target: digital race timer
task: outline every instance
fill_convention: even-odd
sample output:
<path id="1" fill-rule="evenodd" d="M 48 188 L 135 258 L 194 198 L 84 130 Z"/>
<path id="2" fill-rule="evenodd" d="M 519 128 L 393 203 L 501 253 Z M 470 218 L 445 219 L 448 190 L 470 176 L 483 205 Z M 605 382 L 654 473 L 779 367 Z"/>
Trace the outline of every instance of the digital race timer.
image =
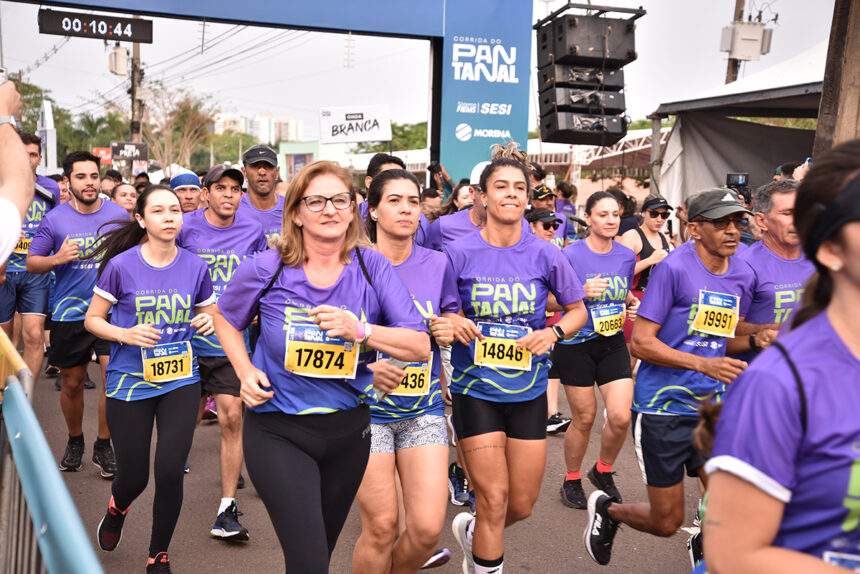
<path id="1" fill-rule="evenodd" d="M 124 18 L 100 15 L 93 15 L 44 9 L 40 9 L 38 16 L 39 32 L 46 34 L 95 38 L 101 39 L 145 43 L 153 43 L 152 20 Z"/>

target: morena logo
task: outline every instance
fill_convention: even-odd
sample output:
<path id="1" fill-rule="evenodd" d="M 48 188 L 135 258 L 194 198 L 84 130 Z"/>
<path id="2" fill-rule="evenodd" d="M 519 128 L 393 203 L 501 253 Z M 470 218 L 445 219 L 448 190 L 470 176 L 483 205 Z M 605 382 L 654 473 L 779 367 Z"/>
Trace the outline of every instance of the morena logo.
<path id="1" fill-rule="evenodd" d="M 479 138 L 497 139 L 500 140 L 511 139 L 510 131 L 506 129 L 489 129 L 477 128 L 473 129 L 468 123 L 461 123 L 455 127 L 455 134 L 458 140 L 464 142 L 469 141 L 472 137 Z"/>

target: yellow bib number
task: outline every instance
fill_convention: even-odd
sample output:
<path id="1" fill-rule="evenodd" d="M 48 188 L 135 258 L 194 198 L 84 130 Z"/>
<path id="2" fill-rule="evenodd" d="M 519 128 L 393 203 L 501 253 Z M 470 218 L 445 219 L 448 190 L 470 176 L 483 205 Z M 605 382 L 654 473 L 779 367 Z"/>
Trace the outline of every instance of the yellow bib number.
<path id="1" fill-rule="evenodd" d="M 422 362 L 412 362 L 403 367 L 406 374 L 395 391 L 388 394 L 392 396 L 424 396 L 429 394 L 431 383 L 431 376 L 432 354 L 429 360 Z M 389 359 L 391 357 L 378 351 L 377 360 Z"/>
<path id="2" fill-rule="evenodd" d="M 531 332 L 531 328 L 518 326 L 492 323 L 478 323 L 478 327 L 484 339 L 475 340 L 474 364 L 483 366 L 524 371 L 531 371 L 532 356 L 531 352 L 517 345 L 515 341 Z"/>
<path id="3" fill-rule="evenodd" d="M 739 296 L 700 290 L 697 314 L 694 319 L 692 327 L 695 331 L 709 335 L 724 337 L 733 337 L 739 318 Z"/>
<path id="4" fill-rule="evenodd" d="M 594 332 L 602 336 L 611 336 L 616 334 L 623 329 L 626 311 L 624 304 L 611 304 L 593 308 L 590 311 L 594 327 Z"/>
<path id="5" fill-rule="evenodd" d="M 19 254 L 27 254 L 30 246 L 32 242 L 32 238 L 20 237 L 13 251 L 14 253 Z"/>
<path id="6" fill-rule="evenodd" d="M 145 382 L 162 383 L 187 378 L 192 375 L 192 353 L 190 341 L 161 344 L 148 349 L 144 348 L 141 349 L 144 377 Z"/>
<path id="7" fill-rule="evenodd" d="M 319 378 L 341 378 L 354 379 L 358 362 L 358 344 L 334 337 L 328 337 L 315 324 L 292 324 L 289 329 L 286 342 L 285 363 L 285 369 L 303 376 Z"/>

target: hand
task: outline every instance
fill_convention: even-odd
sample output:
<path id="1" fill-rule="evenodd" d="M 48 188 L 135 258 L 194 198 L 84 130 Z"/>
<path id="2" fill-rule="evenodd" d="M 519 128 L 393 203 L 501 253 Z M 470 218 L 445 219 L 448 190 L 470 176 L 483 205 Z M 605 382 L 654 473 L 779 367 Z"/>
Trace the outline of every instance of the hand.
<path id="1" fill-rule="evenodd" d="M 329 337 L 338 337 L 346 341 L 354 342 L 357 334 L 357 321 L 343 310 L 330 305 L 320 305 L 308 312 L 308 316 L 313 318 L 317 326 Z"/>
<path id="2" fill-rule="evenodd" d="M 7 262 L 3 262 L 0 266 L 0 286 L 1 286 L 5 283 L 7 278 L 6 276 Z"/>
<path id="3" fill-rule="evenodd" d="M 390 393 L 396 390 L 406 375 L 405 371 L 389 363 L 388 359 L 384 359 L 367 365 L 373 373 L 373 387 L 378 390 L 385 393 Z"/>
<path id="4" fill-rule="evenodd" d="M 633 297 L 631 302 L 628 303 L 626 308 L 627 314 L 627 319 L 634 323 L 638 315 L 638 309 L 641 303 L 639 299 L 635 297 Z"/>
<path id="5" fill-rule="evenodd" d="M 664 249 L 658 249 L 653 252 L 651 256 L 647 259 L 651 265 L 655 265 L 663 260 L 670 253 Z"/>
<path id="6" fill-rule="evenodd" d="M 805 162 L 799 166 L 794 170 L 792 174 L 792 178 L 799 181 L 803 179 L 810 170 L 809 162 Z"/>
<path id="7" fill-rule="evenodd" d="M 125 329 L 123 333 L 120 337 L 122 344 L 133 345 L 145 348 L 151 348 L 160 340 L 161 332 L 154 328 L 154 324 L 138 324 L 130 328 Z"/>
<path id="8" fill-rule="evenodd" d="M 66 236 L 58 251 L 57 251 L 54 256 L 58 266 L 79 259 L 79 247 L 77 243 L 69 240 L 69 236 Z"/>
<path id="9" fill-rule="evenodd" d="M 12 115 L 20 118 L 22 114 L 22 99 L 16 88 L 15 83 L 8 80 L 0 86 L 0 116 Z"/>
<path id="10" fill-rule="evenodd" d="M 609 280 L 603 278 L 598 274 L 597 276 L 589 279 L 583 286 L 586 292 L 586 296 L 589 298 L 600 298 L 609 286 Z"/>
<path id="11" fill-rule="evenodd" d="M 193 318 L 190 324 L 191 327 L 196 329 L 198 334 L 205 336 L 213 335 L 214 331 L 214 324 L 213 317 L 208 313 L 200 313 Z"/>
<path id="12" fill-rule="evenodd" d="M 274 395 L 274 391 L 270 389 L 271 386 L 265 373 L 258 369 L 251 367 L 249 371 L 242 373 L 239 377 L 241 383 L 240 396 L 246 405 L 250 407 L 256 407 L 266 402 Z"/>
<path id="13" fill-rule="evenodd" d="M 734 359 L 730 357 L 713 357 L 704 359 L 704 367 L 701 372 L 724 383 L 730 383 L 749 365 L 744 361 Z"/>
<path id="14" fill-rule="evenodd" d="M 769 347 L 778 334 L 778 330 L 774 329 L 765 329 L 755 334 L 755 339 L 757 346 L 763 349 Z"/>
<path id="15" fill-rule="evenodd" d="M 459 315 L 450 314 L 446 316 L 449 317 L 451 321 L 453 329 L 453 338 L 464 345 L 468 345 L 477 338 L 483 339 L 478 328 L 475 323 L 468 319 Z"/>
<path id="16" fill-rule="evenodd" d="M 454 328 L 452 322 L 449 318 L 433 315 L 430 319 L 430 331 L 439 346 L 442 347 L 450 345 L 454 339 Z"/>
<path id="17" fill-rule="evenodd" d="M 550 327 L 532 332 L 517 340 L 517 345 L 527 350 L 537 357 L 549 351 L 558 340 L 556 335 Z"/>

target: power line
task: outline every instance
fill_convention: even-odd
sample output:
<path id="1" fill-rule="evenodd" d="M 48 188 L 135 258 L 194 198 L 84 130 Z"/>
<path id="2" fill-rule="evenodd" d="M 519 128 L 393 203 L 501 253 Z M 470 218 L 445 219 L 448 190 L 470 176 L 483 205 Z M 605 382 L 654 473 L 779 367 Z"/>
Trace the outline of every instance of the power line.
<path id="1" fill-rule="evenodd" d="M 71 38 L 69 37 L 64 37 L 47 52 L 31 64 L 29 65 L 20 72 L 21 77 L 30 73 L 38 68 L 45 63 L 63 47 L 68 43 Z"/>

